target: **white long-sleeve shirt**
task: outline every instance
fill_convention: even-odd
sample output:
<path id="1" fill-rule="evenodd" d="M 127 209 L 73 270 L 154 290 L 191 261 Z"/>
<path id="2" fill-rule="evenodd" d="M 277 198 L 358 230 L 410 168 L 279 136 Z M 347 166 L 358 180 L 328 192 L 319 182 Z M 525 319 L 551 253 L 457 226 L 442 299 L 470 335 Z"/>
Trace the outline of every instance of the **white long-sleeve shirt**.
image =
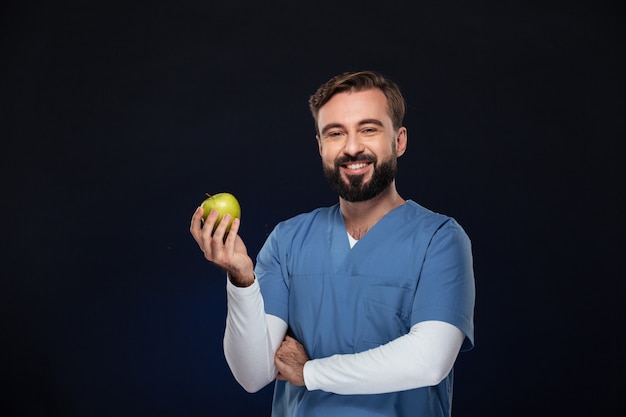
<path id="1" fill-rule="evenodd" d="M 378 347 L 360 353 L 335 355 L 325 358 L 309 360 L 304 367 L 304 379 L 307 390 L 321 390 L 338 394 L 379 394 L 435 385 L 448 375 L 455 361 L 465 336 L 457 327 L 443 321 L 424 321 L 414 325 L 407 334 Z M 224 341 L 224 351 L 227 362 L 235 378 L 247 392 L 255 392 L 260 390 L 275 379 L 277 372 L 274 362 L 274 356 L 286 333 L 288 326 L 282 319 L 265 313 L 262 295 L 257 281 L 247 288 L 236 287 L 227 279 L 227 296 L 228 308 Z"/>

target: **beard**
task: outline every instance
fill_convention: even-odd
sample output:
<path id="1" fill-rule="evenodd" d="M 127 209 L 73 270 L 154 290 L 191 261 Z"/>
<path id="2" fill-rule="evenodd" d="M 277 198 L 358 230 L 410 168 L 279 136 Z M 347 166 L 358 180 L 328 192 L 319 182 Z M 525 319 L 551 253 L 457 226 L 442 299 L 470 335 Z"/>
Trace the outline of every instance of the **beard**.
<path id="1" fill-rule="evenodd" d="M 378 159 L 372 155 L 364 156 L 359 156 L 358 161 L 368 160 L 372 162 L 374 166 L 374 171 L 369 182 L 364 183 L 364 175 L 351 175 L 347 176 L 348 181 L 343 180 L 340 170 L 341 165 L 350 162 L 356 162 L 358 159 L 347 156 L 336 159 L 333 167 L 323 166 L 324 174 L 332 189 L 343 199 L 350 202 L 358 202 L 370 200 L 378 195 L 383 191 L 388 188 L 395 178 L 397 171 L 397 159 L 392 155 L 389 159 L 378 164 Z"/>

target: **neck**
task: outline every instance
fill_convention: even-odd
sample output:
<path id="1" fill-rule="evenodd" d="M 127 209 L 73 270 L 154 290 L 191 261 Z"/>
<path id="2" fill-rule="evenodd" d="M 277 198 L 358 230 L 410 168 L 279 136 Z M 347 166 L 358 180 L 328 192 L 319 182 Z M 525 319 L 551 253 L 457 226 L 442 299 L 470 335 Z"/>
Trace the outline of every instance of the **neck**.
<path id="1" fill-rule="evenodd" d="M 384 216 L 392 210 L 406 202 L 398 193 L 395 187 L 395 182 L 392 182 L 386 190 L 370 200 L 357 202 L 350 202 L 340 198 L 340 207 L 348 233 L 356 239 L 359 239 Z"/>

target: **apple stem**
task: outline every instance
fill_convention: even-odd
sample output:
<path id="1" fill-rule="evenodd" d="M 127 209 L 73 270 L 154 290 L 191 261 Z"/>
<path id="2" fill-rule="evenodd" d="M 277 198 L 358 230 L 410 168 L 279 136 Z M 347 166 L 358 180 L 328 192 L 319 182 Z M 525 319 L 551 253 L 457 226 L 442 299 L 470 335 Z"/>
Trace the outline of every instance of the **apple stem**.
<path id="1" fill-rule="evenodd" d="M 211 195 L 209 193 L 205 193 L 207 197 L 211 197 Z"/>

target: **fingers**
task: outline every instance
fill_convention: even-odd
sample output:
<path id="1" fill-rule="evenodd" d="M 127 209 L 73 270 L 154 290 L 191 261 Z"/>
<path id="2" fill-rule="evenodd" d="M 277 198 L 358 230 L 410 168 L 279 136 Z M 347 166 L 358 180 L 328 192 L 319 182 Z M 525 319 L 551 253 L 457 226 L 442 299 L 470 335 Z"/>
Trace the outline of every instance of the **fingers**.
<path id="1" fill-rule="evenodd" d="M 204 209 L 201 206 L 197 208 L 192 217 L 190 227 L 190 232 L 208 259 L 211 257 L 206 251 L 216 247 L 214 240 L 217 240 L 222 246 L 224 243 L 224 236 L 226 227 L 229 219 L 225 218 L 216 228 L 216 222 L 219 216 L 219 214 L 215 209 L 210 212 L 205 220 L 203 220 Z"/>
<path id="2" fill-rule="evenodd" d="M 296 339 L 288 335 L 286 335 L 281 343 L 279 349 L 283 349 L 287 350 L 292 349 L 298 349 L 300 345 L 301 346 L 300 342 Z"/>
<path id="3" fill-rule="evenodd" d="M 215 224 L 219 215 L 218 211 L 212 210 L 208 217 L 205 225 L 203 226 L 207 229 L 208 235 L 212 230 L 213 242 L 218 243 L 224 244 L 227 236 L 226 230 L 230 222 L 231 218 L 230 214 L 225 214 L 219 222 L 215 228 Z"/>
<path id="4" fill-rule="evenodd" d="M 279 380 L 287 381 L 289 372 L 288 367 L 278 356 L 275 356 L 274 362 L 277 368 L 278 373 L 277 371 L 276 379 Z"/>
<path id="5" fill-rule="evenodd" d="M 219 214 L 216 210 L 211 210 L 208 214 L 202 225 L 203 233 L 208 236 L 211 236 L 214 231 Z"/>
<path id="6" fill-rule="evenodd" d="M 304 352 L 286 345 L 290 344 L 294 346 L 295 340 L 284 340 L 283 343 L 276 353 L 274 358 L 274 362 L 278 372 L 276 378 L 279 380 L 286 380 L 295 385 L 300 386 L 305 386 L 303 371 L 304 365 L 307 362 L 308 358 Z"/>
<path id="7" fill-rule="evenodd" d="M 238 218 L 229 231 L 227 231 L 231 218 L 230 214 L 226 214 L 218 221 L 219 215 L 218 211 L 212 210 L 207 217 L 202 228 L 200 236 L 200 245 L 203 250 L 206 259 L 211 261 L 227 269 L 231 268 L 236 265 L 231 264 L 236 257 L 238 234 L 240 222 Z"/>
<path id="8" fill-rule="evenodd" d="M 238 231 L 240 226 L 240 219 L 236 217 L 233 221 L 229 231 L 226 236 L 225 243 L 226 247 L 230 250 L 234 251 L 235 245 L 236 240 L 238 235 Z M 230 215 L 225 215 L 221 223 L 228 224 L 230 219 Z"/>

